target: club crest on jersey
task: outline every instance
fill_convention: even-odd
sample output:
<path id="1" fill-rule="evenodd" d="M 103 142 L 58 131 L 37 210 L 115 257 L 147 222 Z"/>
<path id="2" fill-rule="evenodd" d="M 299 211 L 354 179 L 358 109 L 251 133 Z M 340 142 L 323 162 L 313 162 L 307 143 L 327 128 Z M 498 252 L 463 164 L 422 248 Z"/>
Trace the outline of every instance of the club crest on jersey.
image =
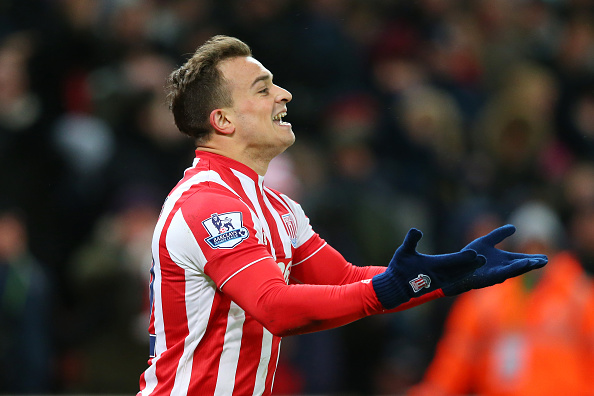
<path id="1" fill-rule="evenodd" d="M 284 221 L 285 228 L 289 236 L 292 245 L 295 249 L 297 246 L 297 225 L 294 217 L 292 213 L 289 213 L 282 215 L 283 223 Z"/>
<path id="2" fill-rule="evenodd" d="M 249 236 L 249 232 L 247 228 L 242 225 L 242 212 L 228 212 L 220 214 L 214 213 L 209 216 L 211 217 L 201 222 L 210 235 L 210 237 L 204 239 L 212 248 L 218 248 L 229 249 L 235 247 Z"/>
<path id="3" fill-rule="evenodd" d="M 424 274 L 420 274 L 412 280 L 408 281 L 412 288 L 415 293 L 419 292 L 421 289 L 430 287 L 431 281 L 430 277 Z"/>

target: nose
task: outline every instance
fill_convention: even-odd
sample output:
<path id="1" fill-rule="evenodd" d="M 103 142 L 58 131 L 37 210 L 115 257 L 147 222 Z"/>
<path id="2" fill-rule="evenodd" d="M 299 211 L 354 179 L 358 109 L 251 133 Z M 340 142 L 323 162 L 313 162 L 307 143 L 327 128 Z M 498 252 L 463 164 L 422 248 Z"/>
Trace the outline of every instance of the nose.
<path id="1" fill-rule="evenodd" d="M 290 102 L 292 99 L 292 94 L 287 90 L 279 86 L 274 85 L 278 90 L 276 97 L 277 102 Z"/>

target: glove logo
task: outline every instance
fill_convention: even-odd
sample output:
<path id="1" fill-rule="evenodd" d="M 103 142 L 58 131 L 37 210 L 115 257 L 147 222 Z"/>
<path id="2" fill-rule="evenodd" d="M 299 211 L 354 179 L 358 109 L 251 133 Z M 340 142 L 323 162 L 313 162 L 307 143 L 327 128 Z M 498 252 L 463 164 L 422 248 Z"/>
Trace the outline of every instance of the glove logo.
<path id="1" fill-rule="evenodd" d="M 431 284 L 431 280 L 430 277 L 424 274 L 419 274 L 417 277 L 409 281 L 409 283 L 415 293 L 418 293 L 421 289 L 425 288 L 429 288 Z"/>

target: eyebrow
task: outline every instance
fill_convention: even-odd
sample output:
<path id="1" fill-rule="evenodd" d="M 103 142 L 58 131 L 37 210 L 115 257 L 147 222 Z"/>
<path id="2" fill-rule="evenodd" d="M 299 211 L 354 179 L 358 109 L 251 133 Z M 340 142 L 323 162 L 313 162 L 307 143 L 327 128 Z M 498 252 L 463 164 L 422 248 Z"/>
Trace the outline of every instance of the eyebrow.
<path id="1" fill-rule="evenodd" d="M 254 87 L 258 82 L 268 80 L 272 80 L 272 75 L 270 74 L 263 74 L 265 75 L 261 75 L 256 78 L 251 85 L 250 88 Z"/>

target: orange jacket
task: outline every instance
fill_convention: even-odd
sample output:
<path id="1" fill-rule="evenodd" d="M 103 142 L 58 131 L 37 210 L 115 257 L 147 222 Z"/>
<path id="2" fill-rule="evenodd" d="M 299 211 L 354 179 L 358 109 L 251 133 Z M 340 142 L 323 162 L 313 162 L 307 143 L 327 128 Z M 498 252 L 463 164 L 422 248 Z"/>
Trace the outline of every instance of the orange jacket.
<path id="1" fill-rule="evenodd" d="M 594 395 L 594 282 L 588 278 L 574 256 L 565 252 L 558 255 L 541 271 L 542 277 L 531 291 L 526 291 L 521 277 L 508 280 L 500 285 L 467 293 L 459 297 L 453 307 L 447 322 L 444 335 L 438 346 L 434 359 L 427 371 L 421 384 L 410 390 L 409 395 L 458 395 L 469 394 L 506 396 L 511 395 L 534 396 L 559 395 Z"/>

